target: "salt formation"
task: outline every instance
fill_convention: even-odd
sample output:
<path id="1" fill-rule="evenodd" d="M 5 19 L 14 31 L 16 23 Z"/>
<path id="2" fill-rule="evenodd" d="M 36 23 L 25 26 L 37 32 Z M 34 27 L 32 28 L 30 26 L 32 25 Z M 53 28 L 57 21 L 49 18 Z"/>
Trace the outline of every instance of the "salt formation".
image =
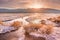
<path id="1" fill-rule="evenodd" d="M 17 38 L 16 40 L 29 40 L 28 37 L 31 36 L 30 38 L 32 38 L 31 40 L 34 40 L 34 38 L 32 38 L 32 36 L 35 37 L 36 39 L 37 40 L 37 38 L 40 38 L 40 39 L 38 39 L 38 40 L 41 40 L 41 38 L 45 38 L 45 40 L 60 40 L 60 30 L 59 30 L 60 28 L 56 27 L 56 23 L 53 21 L 52 20 L 49 20 L 49 18 L 45 18 L 43 17 L 42 19 L 41 16 L 35 15 L 35 16 L 25 16 L 25 17 L 17 19 L 11 21 L 8 21 L 8 22 L 3 22 L 3 25 L 2 25 L 2 22 L 0 26 L 0 33 L 6 33 L 6 32 L 9 32 L 10 35 L 12 36 L 12 34 L 17 34 L 13 36 L 16 36 Z M 15 39 L 12 38 L 11 40 L 15 40 Z M 13 31 L 13 30 L 16 30 L 16 31 Z M 27 38 L 27 35 L 29 35 Z M 11 33 L 12 30 L 13 32 Z M 55 19 L 52 19 L 55 20 Z M 27 35 L 26 35 L 27 32 Z M 7 36 L 9 36 L 7 35 Z M 40 18 L 39 17 L 40 17 Z M 60 20 L 59 20 L 60 21 Z M 40 37 L 41 37 L 41 38 Z"/>
<path id="2" fill-rule="evenodd" d="M 12 31 L 10 30 L 15 30 L 14 27 L 4 26 L 0 25 L 0 33 L 4 33 Z"/>
<path id="3" fill-rule="evenodd" d="M 34 37 L 43 37 L 43 38 L 46 38 L 46 40 L 59 40 L 60 39 L 60 30 L 59 30 L 60 28 L 56 27 L 56 23 L 54 23 L 53 21 L 50 20 L 47 20 L 50 19 L 48 18 L 48 19 L 45 19 L 43 20 L 43 24 L 41 25 L 41 20 L 39 19 L 37 20 L 36 18 L 34 20 L 30 20 L 28 22 L 30 22 L 30 24 L 26 26 L 26 30 L 29 33 L 29 35 L 34 36 Z M 42 26 L 40 28 L 37 28 L 38 26 L 36 26 L 38 24 L 39 26 Z M 33 23 L 31 27 L 31 22 Z M 48 33 L 46 34 L 46 32 Z M 47 26 L 45 27 L 45 26 Z M 33 17 L 34 18 L 34 17 Z M 30 19 L 31 19 L 31 18 Z M 53 19 L 54 20 L 54 19 Z M 43 26 L 44 25 L 44 26 Z M 48 29 L 48 30 L 47 29 Z M 47 31 L 48 31 L 48 32 Z M 43 33 L 42 33 L 43 32 Z M 40 39 L 39 39 L 40 40 Z"/>

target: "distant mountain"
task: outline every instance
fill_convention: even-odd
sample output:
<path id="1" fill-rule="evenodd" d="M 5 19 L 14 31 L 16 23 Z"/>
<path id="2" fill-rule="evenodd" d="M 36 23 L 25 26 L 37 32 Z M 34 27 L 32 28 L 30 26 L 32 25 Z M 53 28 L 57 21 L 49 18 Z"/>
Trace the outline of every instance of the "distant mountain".
<path id="1" fill-rule="evenodd" d="M 60 10 L 48 8 L 43 8 L 37 9 L 31 8 L 33 9 L 27 9 L 32 11 L 29 12 L 33 12 L 44 13 L 60 13 Z"/>
<path id="2" fill-rule="evenodd" d="M 29 8 L 27 9 L 0 9 L 0 13 L 60 13 L 60 10 L 48 8 L 41 8 L 37 9 L 33 8 Z"/>

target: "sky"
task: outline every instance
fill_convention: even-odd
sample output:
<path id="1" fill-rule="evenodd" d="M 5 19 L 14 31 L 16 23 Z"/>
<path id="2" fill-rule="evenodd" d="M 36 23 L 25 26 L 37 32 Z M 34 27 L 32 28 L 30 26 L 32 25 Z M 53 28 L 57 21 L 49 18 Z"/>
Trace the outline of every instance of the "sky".
<path id="1" fill-rule="evenodd" d="M 0 0 L 0 8 L 16 8 L 14 9 L 19 8 L 30 8 L 28 6 L 34 3 L 35 2 L 40 3 L 38 4 L 43 5 L 43 7 L 49 8 L 53 8 L 60 9 L 60 0 Z"/>

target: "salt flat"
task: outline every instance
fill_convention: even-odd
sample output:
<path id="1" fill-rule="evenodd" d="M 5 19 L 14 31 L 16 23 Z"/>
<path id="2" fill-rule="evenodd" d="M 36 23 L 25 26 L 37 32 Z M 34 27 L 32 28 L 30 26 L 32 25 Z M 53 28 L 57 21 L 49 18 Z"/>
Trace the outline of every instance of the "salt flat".
<path id="1" fill-rule="evenodd" d="M 25 16 L 32 15 L 32 16 L 35 16 L 38 15 L 39 16 L 40 15 L 40 17 L 42 17 L 44 19 L 44 18 L 49 18 L 49 17 L 57 17 L 57 16 L 60 16 L 60 14 L 56 14 L 56 13 L 54 14 L 54 13 L 45 13 L 43 14 L 43 13 L 2 13 L 0 14 L 0 20 L 5 21 L 5 20 L 13 20 L 13 19 L 21 18 L 21 17 L 25 17 Z M 20 30 L 12 32 L 11 33 L 2 34 L 0 35 L 0 40 L 17 40 L 19 37 L 20 34 L 19 34 L 20 33 Z M 58 31 L 59 34 L 56 34 L 57 37 L 58 35 L 60 36 L 60 33 L 59 32 L 60 32 L 60 30 L 59 29 L 57 30 L 56 28 L 56 33 Z M 31 38 L 31 37 L 28 37 L 28 39 L 25 40 L 33 40 L 33 38 L 32 39 L 29 39 L 29 38 Z M 39 39 L 37 38 L 37 39 Z M 59 30 L 59 31 L 58 30 Z M 17 33 L 18 32 L 18 33 Z M 22 32 L 21 32 L 22 33 Z"/>
<path id="2" fill-rule="evenodd" d="M 39 16 L 39 14 L 43 17 L 49 17 L 60 16 L 60 13 L 0 13 L 0 20 L 4 21 L 5 20 L 10 20 L 19 18 L 30 15 L 34 15 L 38 14 Z"/>

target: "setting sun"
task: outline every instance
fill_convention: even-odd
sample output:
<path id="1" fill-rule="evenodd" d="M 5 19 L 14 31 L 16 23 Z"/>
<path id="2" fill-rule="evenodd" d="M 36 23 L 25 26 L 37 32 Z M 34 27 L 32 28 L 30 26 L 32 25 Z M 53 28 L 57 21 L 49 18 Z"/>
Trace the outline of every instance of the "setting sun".
<path id="1" fill-rule="evenodd" d="M 43 6 L 39 4 L 35 4 L 37 3 L 30 5 L 30 8 L 42 8 Z"/>

